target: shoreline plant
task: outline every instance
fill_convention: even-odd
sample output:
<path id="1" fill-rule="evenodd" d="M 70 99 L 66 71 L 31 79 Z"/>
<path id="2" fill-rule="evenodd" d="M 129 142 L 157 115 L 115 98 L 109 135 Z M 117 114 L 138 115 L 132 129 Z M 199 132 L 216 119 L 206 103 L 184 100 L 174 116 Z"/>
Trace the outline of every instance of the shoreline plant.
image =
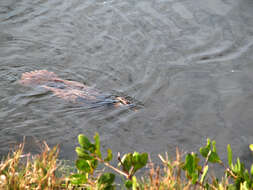
<path id="1" fill-rule="evenodd" d="M 78 157 L 75 163 L 75 172 L 67 173 L 63 172 L 61 163 L 58 159 L 59 147 L 55 146 L 51 150 L 45 142 L 44 148 L 41 154 L 33 156 L 29 154 L 23 155 L 24 143 L 0 162 L 0 189 L 12 190 L 41 189 L 65 189 L 104 190 L 122 189 L 145 190 L 186 190 L 190 189 L 211 190 L 248 190 L 253 189 L 253 163 L 249 171 L 245 168 L 244 163 L 238 158 L 234 163 L 231 146 L 227 144 L 227 164 L 220 159 L 216 149 L 216 142 L 208 139 L 206 145 L 200 148 L 198 153 L 193 152 L 189 153 L 184 156 L 176 149 L 175 159 L 170 159 L 166 153 L 165 156 L 158 155 L 163 165 L 158 165 L 151 162 L 147 153 L 127 153 L 122 156 L 118 153 L 117 158 L 118 164 L 115 166 L 110 163 L 113 158 L 112 150 L 108 149 L 106 157 L 102 155 L 99 136 L 97 132 L 94 137 L 94 142 L 91 142 L 85 135 L 81 134 L 78 137 L 79 146 L 75 149 Z M 221 166 L 224 171 L 224 175 L 219 178 L 209 174 L 213 164 Z M 144 167 L 148 167 L 148 172 L 136 176 L 136 173 Z M 121 177 L 125 183 L 117 184 L 114 177 Z M 249 145 L 250 150 L 253 151 L 253 145 Z M 106 171 L 99 168 L 108 168 Z M 109 168 L 113 172 L 107 172 Z"/>

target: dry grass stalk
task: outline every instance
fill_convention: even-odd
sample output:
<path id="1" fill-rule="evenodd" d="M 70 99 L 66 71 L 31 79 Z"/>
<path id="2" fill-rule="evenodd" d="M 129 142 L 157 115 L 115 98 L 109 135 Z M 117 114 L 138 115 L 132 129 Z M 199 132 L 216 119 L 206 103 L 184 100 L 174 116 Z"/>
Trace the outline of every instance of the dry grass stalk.
<path id="1" fill-rule="evenodd" d="M 55 177 L 55 172 L 57 168 L 57 158 L 59 151 L 58 145 L 53 148 L 51 150 L 45 142 L 43 151 L 40 155 L 32 156 L 29 154 L 23 156 L 24 142 L 17 149 L 7 156 L 5 160 L 0 163 L 0 189 L 18 189 L 22 190 L 31 189 L 60 189 L 61 187 L 62 179 Z"/>
<path id="2" fill-rule="evenodd" d="M 155 168 L 154 164 L 152 163 L 149 164 L 150 169 L 149 172 L 149 177 L 148 182 L 144 182 L 144 190 L 184 190 L 197 189 L 196 187 L 192 186 L 192 184 L 188 181 L 183 178 L 181 174 L 182 172 L 181 165 L 182 167 L 182 162 L 181 158 L 182 158 L 181 154 L 177 148 L 176 153 L 176 158 L 173 162 L 168 158 L 168 154 L 166 153 L 164 158 L 163 156 L 159 154 L 158 156 L 162 162 L 163 166 L 162 171 L 159 166 Z"/>

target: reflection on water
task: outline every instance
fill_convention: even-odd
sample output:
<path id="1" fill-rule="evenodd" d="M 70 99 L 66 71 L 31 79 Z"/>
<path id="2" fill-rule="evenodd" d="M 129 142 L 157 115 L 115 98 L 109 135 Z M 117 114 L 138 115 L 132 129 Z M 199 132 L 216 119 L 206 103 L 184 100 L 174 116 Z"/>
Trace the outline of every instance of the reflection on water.
<path id="1" fill-rule="evenodd" d="M 51 145 L 61 143 L 61 157 L 73 160 L 77 134 L 82 133 L 92 137 L 95 132 L 100 133 L 103 146 L 112 148 L 115 152 L 145 151 L 155 154 L 174 150 L 175 145 L 184 150 L 196 150 L 208 137 L 216 139 L 223 159 L 225 158 L 224 149 L 226 144 L 230 143 L 236 154 L 249 160 L 246 146 L 253 141 L 252 135 L 253 91 L 253 2 L 249 0 L 238 1 L 206 0 L 197 3 L 193 0 L 168 0 L 150 1 L 142 0 L 136 1 L 130 0 L 88 1 L 46 0 L 1 0 L 0 5 L 0 144 L 1 155 L 5 154 L 11 145 L 21 141 L 25 135 L 37 140 L 45 140 Z M 79 82 L 98 89 L 106 94 L 128 96 L 142 104 L 138 111 L 122 108 L 88 109 L 84 106 L 76 105 L 63 101 L 44 89 L 24 87 L 17 83 L 23 72 L 44 69 L 55 72 L 62 78 Z M 29 140 L 27 147 L 35 151 L 33 140 Z"/>

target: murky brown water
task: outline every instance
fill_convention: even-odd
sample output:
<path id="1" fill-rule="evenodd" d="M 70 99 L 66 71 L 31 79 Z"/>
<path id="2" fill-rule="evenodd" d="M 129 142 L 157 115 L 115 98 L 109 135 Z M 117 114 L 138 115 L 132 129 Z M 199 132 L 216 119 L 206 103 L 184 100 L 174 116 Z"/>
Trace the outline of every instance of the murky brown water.
<path id="1" fill-rule="evenodd" d="M 0 145 L 1 155 L 5 154 L 11 145 L 22 141 L 23 136 L 27 136 L 29 150 L 36 151 L 35 140 L 45 140 L 51 145 L 61 143 L 61 156 L 66 159 L 75 159 L 76 136 L 80 133 L 84 133 L 91 137 L 98 131 L 101 136 L 103 147 L 111 147 L 114 152 L 145 151 L 155 154 L 173 150 L 176 145 L 185 150 L 194 151 L 204 144 L 206 137 L 216 139 L 222 158 L 227 154 L 223 151 L 229 142 L 237 156 L 241 156 L 246 160 L 250 160 L 250 155 L 247 149 L 249 143 L 253 142 L 253 0 L 203 0 L 196 2 L 196 0 L 110 0 L 106 1 L 96 0 L 0 0 Z M 110 94 L 121 94 L 132 97 L 143 105 L 137 112 L 124 108 L 112 109 L 108 108 L 89 109 L 75 105 L 55 97 L 47 91 L 20 86 L 17 82 L 22 73 L 36 69 L 46 69 L 54 72 L 62 78 L 81 82 Z"/>

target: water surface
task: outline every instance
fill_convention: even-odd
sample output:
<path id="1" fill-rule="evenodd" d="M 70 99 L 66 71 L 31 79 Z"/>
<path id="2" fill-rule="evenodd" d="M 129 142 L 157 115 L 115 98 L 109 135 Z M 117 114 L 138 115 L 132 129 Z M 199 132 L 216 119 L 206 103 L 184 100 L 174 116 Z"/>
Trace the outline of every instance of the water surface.
<path id="1" fill-rule="evenodd" d="M 0 145 L 1 155 L 6 154 L 12 145 L 22 141 L 24 135 L 28 138 L 27 149 L 37 152 L 36 141 L 46 140 L 50 145 L 61 144 L 61 157 L 67 159 L 75 159 L 74 147 L 77 143 L 76 138 L 79 133 L 84 133 L 91 137 L 98 131 L 104 148 L 110 147 L 115 152 L 146 151 L 154 155 L 167 151 L 171 152 L 178 146 L 185 151 L 194 151 L 204 144 L 206 137 L 215 138 L 223 160 L 227 154 L 223 151 L 229 142 L 236 155 L 250 161 L 248 144 L 253 143 L 253 9 L 253 0 L 204 0 L 197 2 L 193 0 L 110 0 L 106 1 L 98 0 L 53 0 L 1 0 L 0 5 Z M 62 78 L 81 82 L 97 89 L 105 94 L 122 94 L 130 97 L 143 105 L 137 112 L 126 108 L 104 108 L 90 109 L 61 100 L 49 92 L 39 88 L 22 87 L 17 82 L 23 72 L 44 69 L 54 72 Z"/>

